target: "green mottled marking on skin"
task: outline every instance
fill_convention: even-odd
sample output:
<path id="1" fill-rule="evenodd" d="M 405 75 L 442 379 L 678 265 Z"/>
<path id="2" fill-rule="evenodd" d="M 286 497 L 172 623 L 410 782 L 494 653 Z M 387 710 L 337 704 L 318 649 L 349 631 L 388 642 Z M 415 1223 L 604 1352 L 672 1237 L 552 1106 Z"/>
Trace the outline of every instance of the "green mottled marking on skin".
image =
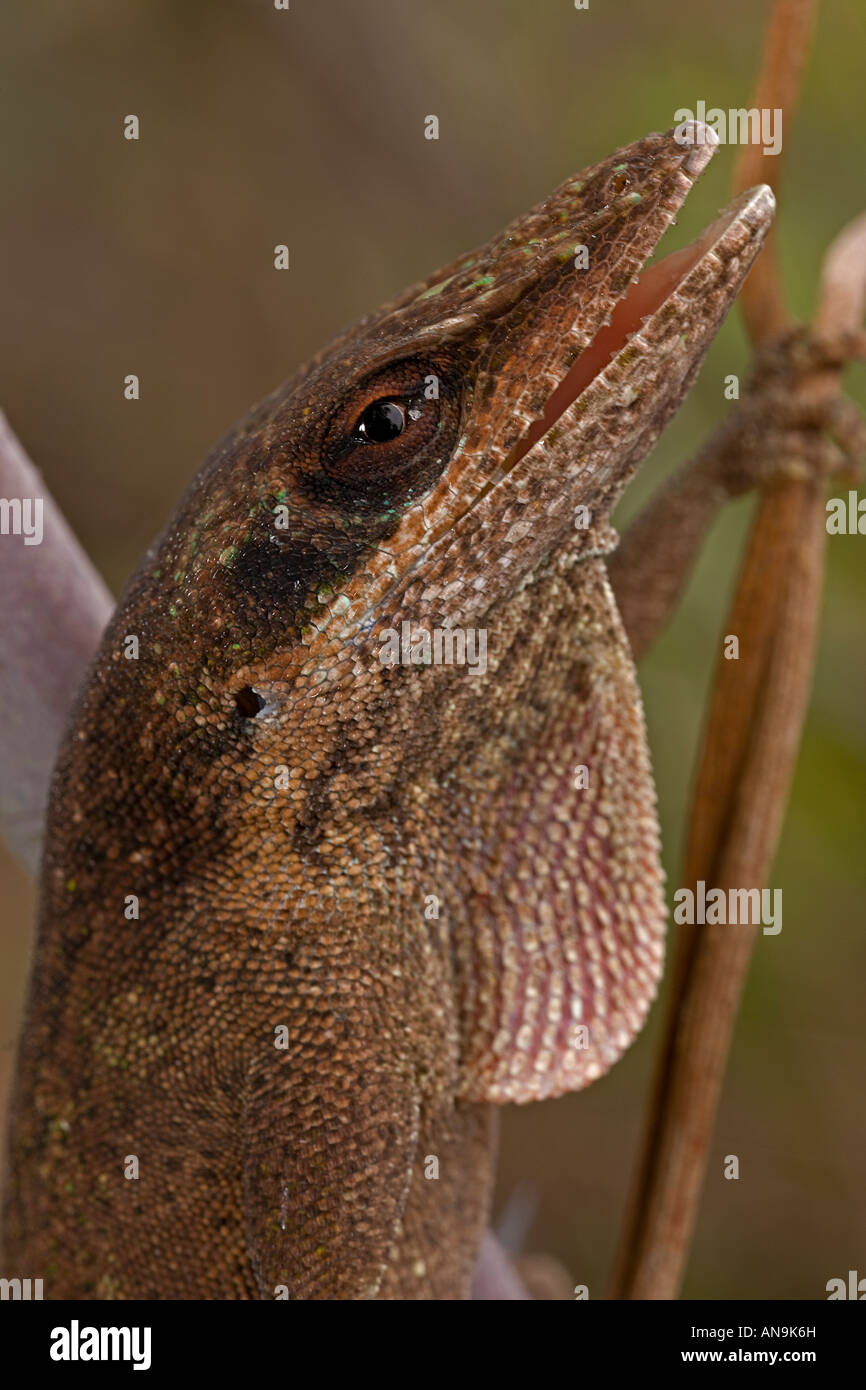
<path id="1" fill-rule="evenodd" d="M 624 171 L 628 167 L 626 163 L 621 163 L 613 167 L 613 172 L 620 172 Z"/>
<path id="2" fill-rule="evenodd" d="M 443 291 L 450 282 L 450 278 L 430 288 L 419 296 L 419 300 L 425 300 L 434 297 Z"/>
<path id="3" fill-rule="evenodd" d="M 583 181 L 575 181 L 570 185 L 574 190 L 578 192 L 582 191 L 583 187 Z"/>
<path id="4" fill-rule="evenodd" d="M 634 203 L 640 202 L 642 198 L 642 194 L 638 192 L 633 192 L 628 195 L 631 202 Z"/>
<path id="5" fill-rule="evenodd" d="M 66 887 L 66 892 L 74 893 L 77 889 L 77 881 L 74 877 L 67 880 Z"/>
<path id="6" fill-rule="evenodd" d="M 218 558 L 218 562 L 223 566 L 230 567 L 233 563 L 237 553 L 237 545 L 231 545 L 221 552 Z"/>
<path id="7" fill-rule="evenodd" d="M 175 604 L 170 604 L 168 610 L 171 617 L 177 617 L 178 610 Z"/>
<path id="8" fill-rule="evenodd" d="M 474 281 L 468 288 L 471 289 L 488 286 L 494 284 L 494 277 L 490 275 L 483 275 Z"/>

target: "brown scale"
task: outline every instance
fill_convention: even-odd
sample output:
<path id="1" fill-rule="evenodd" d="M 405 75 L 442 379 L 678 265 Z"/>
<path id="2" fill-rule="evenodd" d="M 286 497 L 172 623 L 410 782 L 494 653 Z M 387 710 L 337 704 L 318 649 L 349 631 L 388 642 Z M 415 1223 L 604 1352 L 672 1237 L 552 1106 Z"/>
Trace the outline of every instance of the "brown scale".
<path id="1" fill-rule="evenodd" d="M 4 1271 L 44 1279 L 47 1298 L 157 1298 L 433 1298 L 465 1297 L 489 1211 L 496 1102 L 529 1100 L 585 1085 L 609 1067 L 640 1029 L 661 972 L 664 913 L 653 790 L 633 661 L 605 572 L 610 508 L 684 394 L 760 243 L 772 212 L 766 192 L 741 198 L 685 262 L 604 329 L 711 153 L 667 136 L 649 136 L 578 176 L 490 242 L 355 326 L 250 414 L 212 455 L 120 602 L 75 709 L 53 782 L 35 959 L 14 1103 Z M 402 624 L 487 630 L 489 668 L 382 665 L 383 635 Z M 589 269 L 575 268 L 576 246 L 589 247 Z M 575 530 L 577 506 L 588 507 L 592 525 Z M 139 897 L 139 919 L 124 918 L 128 895 Z M 123 655 L 129 634 L 139 638 L 139 659 Z M 577 765 L 589 768 L 589 786 L 575 787 Z M 132 1154 L 140 1176 L 123 1177 Z"/>

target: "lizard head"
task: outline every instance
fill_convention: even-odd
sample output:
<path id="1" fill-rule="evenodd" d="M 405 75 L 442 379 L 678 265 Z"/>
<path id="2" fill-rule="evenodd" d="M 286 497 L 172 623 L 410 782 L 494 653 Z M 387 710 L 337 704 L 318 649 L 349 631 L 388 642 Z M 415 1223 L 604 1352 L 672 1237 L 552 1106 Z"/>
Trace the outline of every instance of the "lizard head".
<path id="1" fill-rule="evenodd" d="M 189 493 L 175 536 L 188 538 L 161 569 L 179 575 L 176 610 L 190 602 L 190 579 L 206 577 L 207 624 L 237 639 L 225 652 L 235 672 L 281 647 L 286 674 L 327 667 L 336 647 L 367 646 L 406 617 L 429 625 L 474 624 L 554 553 L 577 556 L 607 550 L 613 543 L 606 518 L 626 483 L 681 400 L 767 232 L 774 206 L 771 191 L 762 186 L 738 198 L 692 246 L 642 270 L 715 148 L 707 127 L 692 126 L 640 140 L 568 181 L 480 250 L 458 259 L 343 334 L 296 378 L 257 408 L 217 451 Z M 249 631 L 242 614 L 268 609 L 268 631 Z M 484 575 L 470 560 L 484 555 Z"/>

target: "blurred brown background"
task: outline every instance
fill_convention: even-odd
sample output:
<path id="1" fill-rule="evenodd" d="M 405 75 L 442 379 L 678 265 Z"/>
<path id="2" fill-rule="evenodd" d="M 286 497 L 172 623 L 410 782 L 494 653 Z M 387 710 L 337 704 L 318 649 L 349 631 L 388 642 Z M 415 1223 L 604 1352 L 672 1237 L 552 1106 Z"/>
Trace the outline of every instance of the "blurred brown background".
<path id="1" fill-rule="evenodd" d="M 0 236 L 0 403 L 92 557 L 117 592 L 212 443 L 247 408 L 350 320 L 497 229 L 573 171 L 649 130 L 670 127 L 677 107 L 748 105 L 767 6 L 744 0 L 699 10 L 671 0 L 611 0 L 579 13 L 568 0 L 292 0 L 290 12 L 275 12 L 271 0 L 19 0 L 0 15 L 2 162 Z M 866 782 L 863 538 L 831 538 L 824 627 L 812 709 L 773 886 L 784 888 L 784 931 L 759 939 L 720 1114 L 685 1296 L 823 1298 L 827 1279 L 866 1266 L 862 1081 L 866 1069 L 863 814 Z M 602 1295 L 636 1142 L 659 1018 L 613 1073 L 581 1095 L 505 1112 L 499 1206 L 524 1183 L 537 1207 L 527 1244 L 557 1254 L 595 1298 Z M 866 206 L 862 80 L 866 18 L 860 0 L 825 3 L 797 126 L 787 133 L 780 248 L 793 307 L 808 314 L 822 254 L 834 232 Z M 679 618 L 642 669 L 672 887 L 676 878 L 691 763 L 708 676 L 749 504 L 732 509 L 708 548 Z M 734 314 L 714 348 L 697 387 L 624 504 L 623 514 L 723 416 L 722 376 L 746 367 L 743 334 Z M 0 1046 L 14 1039 L 31 929 L 32 891 L 20 871 L 3 859 L 0 874 L 3 931 Z M 724 147 L 689 202 L 678 238 L 693 235 L 726 199 L 734 154 Z M 290 245 L 292 270 L 273 271 L 273 246 Z M 722 1180 L 722 1157 L 740 1155 L 740 1182 Z M 123 376 L 140 375 L 141 401 L 123 401 Z M 141 140 L 122 139 L 123 116 L 140 116 Z M 440 117 L 439 143 L 423 139 L 424 116 Z M 852 394 L 866 402 L 866 373 L 850 372 Z"/>

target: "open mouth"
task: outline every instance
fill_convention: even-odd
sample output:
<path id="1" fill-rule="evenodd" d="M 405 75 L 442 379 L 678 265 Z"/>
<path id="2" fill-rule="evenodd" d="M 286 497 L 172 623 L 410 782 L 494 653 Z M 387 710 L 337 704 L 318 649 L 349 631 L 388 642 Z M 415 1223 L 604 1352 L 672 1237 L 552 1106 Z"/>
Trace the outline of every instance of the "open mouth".
<path id="1" fill-rule="evenodd" d="M 718 259 L 729 252 L 731 242 L 741 236 L 742 224 L 750 219 L 768 221 L 773 207 L 772 192 L 765 186 L 759 186 L 738 198 L 689 246 L 672 252 L 639 272 L 613 308 L 608 322 L 602 326 L 549 397 L 539 418 L 534 421 L 508 455 L 502 468 L 508 473 L 555 424 L 590 386 L 676 294 L 687 300 L 693 288 L 691 282 L 704 278 L 692 274 L 710 257 Z"/>

